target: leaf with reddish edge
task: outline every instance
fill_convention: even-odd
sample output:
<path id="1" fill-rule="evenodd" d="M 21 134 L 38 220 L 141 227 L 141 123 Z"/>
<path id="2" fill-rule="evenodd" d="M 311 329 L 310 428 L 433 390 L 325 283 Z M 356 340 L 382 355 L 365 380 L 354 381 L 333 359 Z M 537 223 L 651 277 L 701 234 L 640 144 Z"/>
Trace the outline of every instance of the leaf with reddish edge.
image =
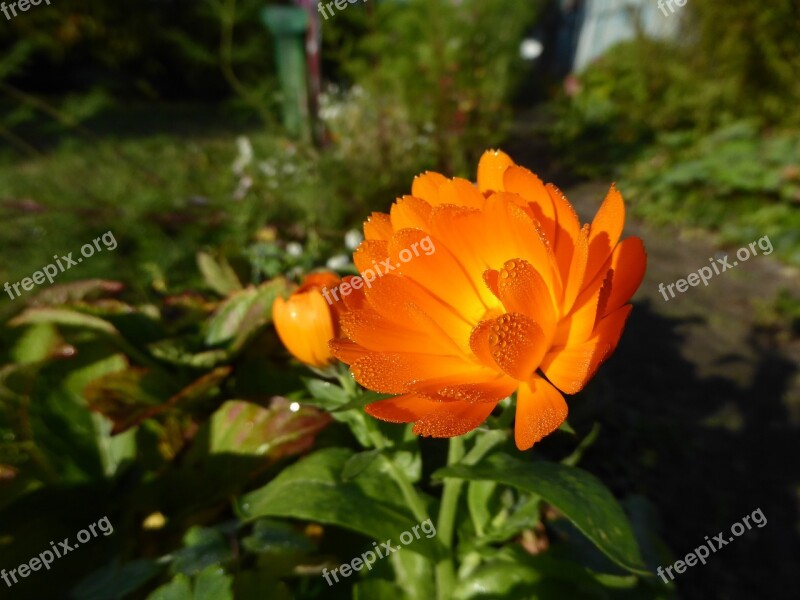
<path id="1" fill-rule="evenodd" d="M 267 456 L 276 459 L 304 452 L 312 447 L 315 436 L 330 423 L 331 419 L 329 415 L 314 408 L 301 406 L 294 412 L 291 408 L 292 404 L 286 399 L 281 397 L 273 397 L 268 408 L 247 401 L 233 400 L 225 402 L 211 419 L 211 429 L 210 448 L 211 453 L 228 453 Z"/>

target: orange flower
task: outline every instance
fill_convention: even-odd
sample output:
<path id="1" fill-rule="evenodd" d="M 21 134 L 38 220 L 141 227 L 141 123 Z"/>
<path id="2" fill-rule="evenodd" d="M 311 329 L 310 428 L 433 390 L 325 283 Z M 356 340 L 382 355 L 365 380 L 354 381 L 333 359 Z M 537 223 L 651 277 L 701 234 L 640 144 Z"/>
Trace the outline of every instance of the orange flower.
<path id="1" fill-rule="evenodd" d="M 292 355 L 302 362 L 315 367 L 323 367 L 335 360 L 330 351 L 328 342 L 338 334 L 338 327 L 336 311 L 323 296 L 322 290 L 335 288 L 341 282 L 335 274 L 326 272 L 308 274 L 299 288 L 292 293 L 288 300 L 279 297 L 275 300 L 272 310 L 275 327 L 282 342 Z"/>
<path id="2" fill-rule="evenodd" d="M 482 424 L 500 400 L 517 391 L 515 437 L 518 448 L 527 449 L 560 426 L 568 415 L 563 393 L 574 394 L 583 388 L 616 347 L 632 306 L 627 302 L 641 283 L 647 262 L 643 244 L 637 237 L 619 242 L 624 222 L 624 203 L 613 185 L 591 225 L 581 226 L 573 207 L 556 187 L 544 184 L 528 170 L 518 166 L 503 152 L 489 151 L 480 160 L 477 186 L 463 179 L 449 179 L 431 171 L 414 179 L 412 194 L 395 201 L 389 214 L 374 213 L 364 225 L 365 240 L 353 255 L 356 266 L 362 271 L 376 263 L 397 265 L 396 269 L 343 299 L 346 310 L 340 318 L 342 336 L 330 344 L 335 356 L 349 365 L 354 378 L 367 389 L 400 396 L 368 404 L 366 411 L 376 418 L 393 422 L 414 422 L 414 433 L 437 437 L 461 436 Z M 402 263 L 398 253 L 430 235 L 436 251 Z"/>

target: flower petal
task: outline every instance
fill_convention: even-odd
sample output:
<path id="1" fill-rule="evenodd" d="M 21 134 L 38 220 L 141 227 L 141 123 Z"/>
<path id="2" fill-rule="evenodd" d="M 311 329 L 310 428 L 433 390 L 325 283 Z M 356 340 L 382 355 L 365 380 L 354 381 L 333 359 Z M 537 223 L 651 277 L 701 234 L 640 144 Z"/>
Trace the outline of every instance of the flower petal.
<path id="1" fill-rule="evenodd" d="M 457 356 L 446 356 L 422 353 L 374 352 L 364 350 L 360 358 L 350 365 L 354 379 L 364 387 L 380 393 L 399 394 L 433 388 L 455 382 L 478 382 L 490 380 L 496 376 L 497 372 Z"/>
<path id="2" fill-rule="evenodd" d="M 581 390 L 594 375 L 599 367 L 613 352 L 619 340 L 632 307 L 626 304 L 600 321 L 592 338 L 581 344 L 552 350 L 542 360 L 541 369 L 550 381 L 560 390 L 569 394 L 574 394 Z"/>
<path id="3" fill-rule="evenodd" d="M 384 213 L 373 212 L 370 216 L 364 223 L 364 237 L 368 240 L 381 240 L 388 241 L 393 232 L 391 224 L 390 216 Z"/>
<path id="4" fill-rule="evenodd" d="M 421 418 L 426 414 L 434 410 L 440 403 L 432 398 L 421 394 L 408 394 L 370 403 L 364 408 L 367 414 L 384 421 L 398 423 L 407 423 L 415 421 Z"/>
<path id="5" fill-rule="evenodd" d="M 413 196 L 405 196 L 396 201 L 392 206 L 390 212 L 391 223 L 395 232 L 407 228 L 412 228 L 427 231 L 429 230 L 429 221 L 432 208 L 430 204 L 424 200 Z"/>
<path id="6" fill-rule="evenodd" d="M 547 349 L 547 341 L 540 326 L 530 318 L 520 313 L 506 313 L 495 320 L 488 337 L 489 351 L 497 364 L 504 372 L 518 380 L 527 380 L 539 365 Z"/>
<path id="7" fill-rule="evenodd" d="M 521 385 L 518 391 L 516 402 L 515 441 L 518 449 L 523 450 L 529 449 L 536 443 L 557 429 L 566 419 L 568 412 L 568 407 L 561 393 L 548 382 L 536 374 L 527 382 Z"/>
<path id="8" fill-rule="evenodd" d="M 504 173 L 503 179 L 505 191 L 517 194 L 529 203 L 534 216 L 541 226 L 547 239 L 555 241 L 556 221 L 556 213 L 552 198 L 544 184 L 538 177 L 526 168 L 517 166 L 510 166 Z"/>
<path id="9" fill-rule="evenodd" d="M 606 303 L 602 316 L 609 314 L 628 302 L 638 288 L 642 281 L 645 273 L 647 262 L 647 256 L 641 238 L 631 237 L 624 240 L 617 245 L 612 256 L 610 268 L 611 273 L 610 290 L 610 295 Z"/>
<path id="10" fill-rule="evenodd" d="M 492 402 L 474 403 L 462 401 L 440 402 L 435 408 L 416 421 L 412 432 L 418 435 L 441 438 L 450 437 L 466 434 L 481 425 L 491 413 L 497 404 Z"/>
<path id="11" fill-rule="evenodd" d="M 476 286 L 476 282 L 471 279 L 463 267 L 442 243 L 418 230 L 406 229 L 394 234 L 388 248 L 392 262 L 399 265 L 398 272 L 415 281 L 437 298 L 452 307 L 468 322 L 477 323 L 487 309 Z M 427 237 L 433 242 L 434 252 L 427 254 L 418 251 L 422 240 Z M 410 248 L 417 250 L 416 255 Z"/>
<path id="12" fill-rule="evenodd" d="M 472 208 L 482 208 L 485 199 L 476 185 L 464 179 L 459 178 L 455 178 L 442 184 L 439 188 L 439 204 L 443 206 L 447 204 Z"/>
<path id="13" fill-rule="evenodd" d="M 606 260 L 611 254 L 618 242 L 622 233 L 625 219 L 625 208 L 622 196 L 613 184 L 592 222 L 589 240 L 589 259 L 586 269 L 587 278 L 593 278 Z"/>
<path id="14" fill-rule="evenodd" d="M 482 383 L 453 385 L 436 390 L 439 397 L 456 400 L 464 400 L 470 402 L 497 402 L 509 396 L 517 389 L 519 382 L 511 378 L 504 375 L 498 375 L 495 379 Z"/>
<path id="15" fill-rule="evenodd" d="M 449 180 L 439 173 L 429 171 L 415 177 L 412 184 L 412 196 L 419 198 L 424 200 L 433 206 L 439 204 L 439 187 Z"/>
<path id="16" fill-rule="evenodd" d="M 552 335 L 556 324 L 556 316 L 549 287 L 539 273 L 527 261 L 520 259 L 513 259 L 506 262 L 496 276 L 490 274 L 484 276 L 485 281 L 489 282 L 491 288 L 496 286 L 497 295 L 509 313 L 513 312 L 522 313 L 537 323 L 541 328 L 544 334 L 548 338 Z"/>
<path id="17" fill-rule="evenodd" d="M 503 176 L 506 169 L 514 164 L 513 160 L 505 153 L 499 150 L 487 150 L 482 156 L 479 162 L 477 174 L 478 187 L 481 192 L 496 191 L 504 191 Z"/>

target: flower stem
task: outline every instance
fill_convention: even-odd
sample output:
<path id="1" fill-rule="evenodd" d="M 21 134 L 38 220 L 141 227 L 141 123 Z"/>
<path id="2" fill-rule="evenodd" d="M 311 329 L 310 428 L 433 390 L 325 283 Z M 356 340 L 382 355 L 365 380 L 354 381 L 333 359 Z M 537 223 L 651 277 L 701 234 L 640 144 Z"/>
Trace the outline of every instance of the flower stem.
<path id="1" fill-rule="evenodd" d="M 444 488 L 437 525 L 437 536 L 448 552 L 448 557 L 439 561 L 436 567 L 437 595 L 437 600 L 448 600 L 452 592 L 455 582 L 455 569 L 452 550 L 454 542 L 454 531 L 456 512 L 460 493 L 464 480 L 448 478 L 444 481 Z M 450 466 L 460 462 L 464 455 L 464 442 L 462 436 L 450 437 L 447 465 Z"/>
<path id="2" fill-rule="evenodd" d="M 412 484 L 404 472 L 395 463 L 390 456 L 384 454 L 383 459 L 388 468 L 388 472 L 400 489 L 405 501 L 409 506 L 416 519 L 421 523 L 430 518 L 427 510 L 421 498 Z M 369 429 L 369 434 L 377 450 L 385 450 L 387 446 L 386 442 L 377 429 L 370 422 Z"/>

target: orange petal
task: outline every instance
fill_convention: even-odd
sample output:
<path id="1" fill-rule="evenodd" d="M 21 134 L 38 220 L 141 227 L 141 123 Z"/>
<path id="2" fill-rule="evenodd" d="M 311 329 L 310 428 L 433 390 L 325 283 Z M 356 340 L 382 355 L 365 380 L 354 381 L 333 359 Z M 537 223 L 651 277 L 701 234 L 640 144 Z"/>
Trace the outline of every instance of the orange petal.
<path id="1" fill-rule="evenodd" d="M 344 363 L 349 365 L 355 362 L 364 355 L 365 351 L 361 346 L 347 339 L 334 339 L 329 342 L 329 348 L 334 357 Z"/>
<path id="2" fill-rule="evenodd" d="M 465 320 L 454 308 L 438 299 L 411 279 L 390 273 L 372 281 L 365 293 L 370 306 L 390 321 L 416 329 L 425 328 L 431 336 L 437 336 L 450 341 L 465 353 L 470 354 L 468 343 L 473 324 Z"/>
<path id="3" fill-rule="evenodd" d="M 622 233 L 625 219 L 625 208 L 622 196 L 613 184 L 592 222 L 589 243 L 589 258 L 586 270 L 586 274 L 588 278 L 594 277 L 602 265 L 611 254 L 618 242 Z"/>
<path id="4" fill-rule="evenodd" d="M 419 198 L 424 200 L 433 206 L 439 204 L 439 187 L 449 180 L 439 173 L 427 171 L 426 173 L 416 176 L 412 184 L 412 196 Z"/>
<path id="5" fill-rule="evenodd" d="M 632 306 L 626 305 L 602 319 L 596 328 L 595 335 L 587 341 L 581 344 L 552 350 L 544 358 L 541 364 L 541 369 L 547 377 L 557 388 L 566 393 L 573 394 L 581 390 L 594 375 L 598 368 L 613 352 L 620 338 Z"/>
<path id="6" fill-rule="evenodd" d="M 497 193 L 487 199 L 484 210 L 483 228 L 484 232 L 472 243 L 478 245 L 491 268 L 497 269 L 508 260 L 515 258 L 525 259 L 537 270 L 551 289 L 555 287 L 554 271 L 556 267 L 555 258 L 543 233 L 529 214 L 514 202 L 516 196 L 508 193 Z M 486 231 L 500 232 L 498 236 L 486 236 Z"/>
<path id="7" fill-rule="evenodd" d="M 494 319 L 482 321 L 473 329 L 470 338 L 470 347 L 473 353 L 483 365 L 493 368 L 497 365 L 491 353 L 489 340 L 494 324 Z"/>
<path id="8" fill-rule="evenodd" d="M 609 314 L 628 302 L 638 288 L 642 281 L 645 273 L 647 262 L 646 250 L 640 238 L 632 237 L 624 240 L 617 245 L 612 256 L 610 270 L 611 268 L 610 295 L 605 306 L 602 316 Z"/>
<path id="9" fill-rule="evenodd" d="M 571 263 L 581 230 L 580 220 L 573 207 L 564 194 L 555 186 L 551 184 L 547 184 L 546 188 L 553 202 L 556 214 L 556 231 L 554 243 L 554 253 L 561 280 L 566 284 Z"/>
<path id="10" fill-rule="evenodd" d="M 552 342 L 552 346 L 573 346 L 586 341 L 594 334 L 595 327 L 601 315 L 610 291 L 610 282 L 606 281 L 604 285 L 595 290 L 593 294 L 575 305 L 571 313 L 560 321 Z"/>
<path id="11" fill-rule="evenodd" d="M 469 381 L 476 382 L 485 381 L 496 376 L 496 372 L 456 356 L 445 356 L 421 353 L 374 352 L 364 351 L 363 355 L 351 364 L 351 371 L 355 380 L 366 388 L 382 393 L 399 394 L 438 386 L 448 382 Z"/>
<path id="12" fill-rule="evenodd" d="M 431 217 L 432 235 L 451 252 L 463 266 L 469 277 L 476 282 L 483 302 L 488 306 L 500 306 L 499 302 L 491 292 L 480 284 L 484 272 L 491 267 L 489 263 L 490 257 L 485 256 L 484 244 L 476 244 L 476 240 L 486 237 L 486 226 L 480 210 L 448 205 L 443 205 L 435 208 Z M 498 269 L 502 262 L 494 266 Z"/>
<path id="13" fill-rule="evenodd" d="M 367 350 L 382 352 L 402 352 L 415 353 L 423 349 L 432 354 L 452 354 L 453 350 L 452 345 L 443 341 L 437 336 L 431 336 L 429 332 L 404 326 L 387 319 L 369 307 L 347 312 L 340 317 L 341 334 Z"/>
<path id="14" fill-rule="evenodd" d="M 439 204 L 447 204 L 472 208 L 482 208 L 485 199 L 476 185 L 464 179 L 458 178 L 452 180 L 448 180 L 439 187 Z"/>
<path id="15" fill-rule="evenodd" d="M 499 375 L 493 380 L 482 383 L 468 384 L 462 384 L 445 387 L 438 390 L 436 394 L 440 397 L 456 400 L 462 400 L 470 402 L 497 402 L 509 396 L 517 389 L 519 382 L 511 378 L 504 375 Z"/>
<path id="16" fill-rule="evenodd" d="M 513 160 L 505 153 L 499 150 L 487 150 L 482 156 L 479 162 L 477 176 L 478 187 L 481 192 L 494 191 L 504 191 L 503 175 L 506 169 L 514 164 Z"/>
<path id="17" fill-rule="evenodd" d="M 473 430 L 482 424 L 491 413 L 496 404 L 492 402 L 474 403 L 458 401 L 440 403 L 433 409 L 416 422 L 413 428 L 413 433 L 424 436 L 441 437 L 452 437 L 465 434 Z"/>
<path id="18" fill-rule="evenodd" d="M 523 167 L 511 166 L 505 172 L 503 178 L 505 191 L 517 194 L 529 203 L 534 216 L 541 226 L 546 236 L 551 242 L 555 242 L 556 220 L 556 215 L 553 201 L 544 184 L 535 174 Z"/>
<path id="19" fill-rule="evenodd" d="M 428 396 L 420 394 L 409 394 L 378 401 L 368 404 L 365 408 L 366 413 L 380 420 L 396 423 L 407 423 L 415 421 L 434 410 L 440 403 Z"/>
<path id="20" fill-rule="evenodd" d="M 377 212 L 373 212 L 370 216 L 364 223 L 364 235 L 366 240 L 388 240 L 393 232 L 389 215 Z"/>
<path id="21" fill-rule="evenodd" d="M 586 276 L 586 272 L 589 255 L 589 237 L 590 233 L 589 226 L 584 226 L 573 241 L 574 245 L 572 256 L 564 283 L 564 292 L 561 307 L 561 316 L 568 314 L 572 309 L 581 291 Z"/>
<path id="22" fill-rule="evenodd" d="M 348 294 L 343 294 L 341 284 L 337 287 L 334 306 L 340 309 L 343 302 L 345 308 L 341 312 L 356 310 L 363 308 L 366 303 L 366 299 L 364 289 L 363 282 L 357 280 L 356 276 L 345 276 L 342 280 L 342 284 L 347 283 L 349 287 L 345 288 Z M 334 296 L 330 292 L 328 296 Z"/>
<path id="23" fill-rule="evenodd" d="M 353 255 L 353 260 L 356 267 L 360 273 L 364 273 L 369 269 L 375 270 L 377 264 L 380 269 L 380 264 L 388 258 L 388 241 L 378 240 L 364 240 L 355 251 Z"/>
<path id="24" fill-rule="evenodd" d="M 515 441 L 519 450 L 528 450 L 536 443 L 557 429 L 566 419 L 568 412 L 568 407 L 561 393 L 548 382 L 536 374 L 527 382 L 520 386 L 517 396 L 515 427 Z"/>
<path id="25" fill-rule="evenodd" d="M 390 242 L 388 250 L 393 263 L 400 265 L 398 272 L 418 283 L 432 295 L 449 305 L 471 323 L 477 323 L 488 308 L 482 301 L 480 292 L 461 264 L 441 242 L 419 230 L 405 229 L 395 233 Z M 435 250 L 429 254 L 419 251 L 421 246 L 431 247 Z M 428 243 L 422 243 L 426 238 Z"/>
<path id="26" fill-rule="evenodd" d="M 489 350 L 496 363 L 504 372 L 518 380 L 527 380 L 539 365 L 547 349 L 547 342 L 541 328 L 531 319 L 520 313 L 506 313 L 495 320 L 488 338 Z"/>
<path id="27" fill-rule="evenodd" d="M 556 315 L 553 305 L 550 290 L 542 277 L 527 261 L 520 259 L 514 259 L 506 262 L 503 267 L 498 273 L 496 280 L 497 294 L 507 311 L 521 313 L 533 320 L 540 326 L 545 336 L 549 338 L 555 329 Z M 494 277 L 490 275 L 488 281 L 495 281 Z"/>
<path id="28" fill-rule="evenodd" d="M 278 297 L 273 304 L 272 311 L 275 328 L 283 344 L 291 354 L 303 362 L 320 368 L 333 361 L 328 342 L 335 336 L 334 324 L 330 307 L 319 290 L 291 295 L 288 301 Z"/>
<path id="29" fill-rule="evenodd" d="M 404 196 L 393 204 L 390 211 L 391 224 L 395 232 L 407 228 L 411 228 L 428 231 L 429 227 L 429 220 L 432 208 L 430 204 L 424 200 L 411 196 Z"/>

